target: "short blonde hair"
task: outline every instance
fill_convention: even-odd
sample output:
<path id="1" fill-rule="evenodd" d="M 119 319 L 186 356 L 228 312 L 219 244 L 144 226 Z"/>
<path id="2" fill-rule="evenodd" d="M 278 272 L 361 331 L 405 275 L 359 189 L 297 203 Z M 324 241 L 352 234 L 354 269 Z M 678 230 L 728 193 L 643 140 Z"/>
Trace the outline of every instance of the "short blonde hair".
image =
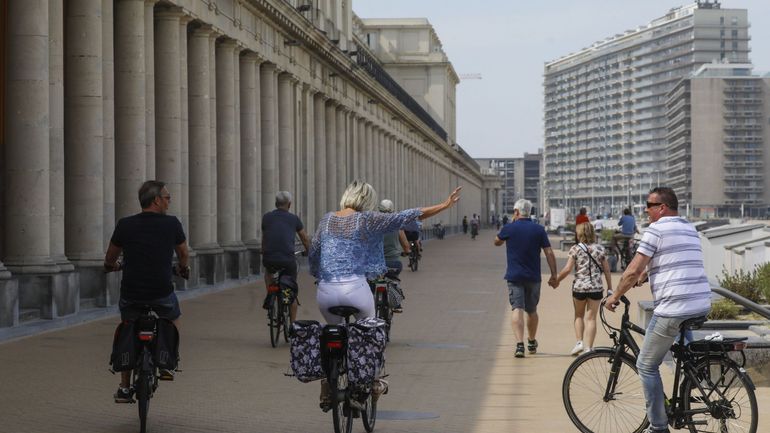
<path id="1" fill-rule="evenodd" d="M 358 180 L 354 180 L 346 189 L 341 197 L 340 206 L 341 209 L 350 208 L 356 211 L 368 211 L 373 210 L 377 201 L 377 194 L 373 187 L 368 183 Z"/>
<path id="2" fill-rule="evenodd" d="M 584 222 L 576 225 L 576 237 L 578 242 L 582 243 L 591 244 L 595 242 L 595 233 L 593 225 L 589 222 Z"/>

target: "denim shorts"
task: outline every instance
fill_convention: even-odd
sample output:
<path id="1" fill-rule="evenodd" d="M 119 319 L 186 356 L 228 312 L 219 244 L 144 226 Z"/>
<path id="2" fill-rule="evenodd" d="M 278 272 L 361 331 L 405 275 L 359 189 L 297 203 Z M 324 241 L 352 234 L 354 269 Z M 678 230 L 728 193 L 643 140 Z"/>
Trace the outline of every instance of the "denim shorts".
<path id="1" fill-rule="evenodd" d="M 523 281 L 507 281 L 509 296 L 509 300 L 512 310 L 519 309 L 523 309 L 528 313 L 533 313 L 537 311 L 537 306 L 539 302 L 541 282 Z"/>
<path id="2" fill-rule="evenodd" d="M 147 305 L 152 305 L 155 312 L 160 318 L 164 318 L 172 321 L 177 319 L 181 316 L 181 312 L 176 294 L 172 292 L 171 294 L 165 297 L 148 301 L 136 301 L 120 298 L 119 303 L 119 307 L 121 315 L 121 320 L 136 320 L 142 313 L 142 306 Z"/>

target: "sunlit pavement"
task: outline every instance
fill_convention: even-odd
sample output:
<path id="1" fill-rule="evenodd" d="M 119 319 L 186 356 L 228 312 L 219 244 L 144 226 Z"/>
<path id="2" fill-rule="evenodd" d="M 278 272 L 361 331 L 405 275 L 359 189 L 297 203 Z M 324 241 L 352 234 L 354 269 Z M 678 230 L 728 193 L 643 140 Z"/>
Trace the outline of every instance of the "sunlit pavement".
<path id="1" fill-rule="evenodd" d="M 483 231 L 475 242 L 463 235 L 427 242 L 419 272 L 402 272 L 405 291 L 404 313 L 396 316 L 386 356 L 391 391 L 380 399 L 380 413 L 375 432 L 576 432 L 567 416 L 560 397 L 563 374 L 573 358 L 567 354 L 574 344 L 569 277 L 556 291 L 543 284 L 540 308 L 539 354 L 514 360 L 507 291 L 504 281 L 505 250 L 492 245 L 494 231 Z M 182 371 L 174 382 L 162 382 L 150 407 L 149 432 L 332 432 L 331 416 L 318 409 L 319 383 L 303 384 L 285 374 L 288 368 L 288 345 L 270 348 L 265 312 L 261 307 L 264 285 L 258 283 L 182 301 Z M 111 399 L 120 378 L 109 373 L 107 364 L 116 317 L 0 344 L 0 432 L 138 432 L 137 405 L 116 405 Z M 300 318 L 319 320 L 312 280 L 305 265 L 301 266 Z M 760 413 L 770 405 L 770 388 L 758 388 Z M 631 290 L 632 300 L 649 299 L 648 287 Z M 770 417 L 761 417 L 759 431 L 770 431 Z M 607 344 L 607 338 L 600 328 L 598 344 Z M 557 250 L 559 266 L 563 266 L 566 254 Z M 353 431 L 364 432 L 362 423 L 357 419 Z"/>

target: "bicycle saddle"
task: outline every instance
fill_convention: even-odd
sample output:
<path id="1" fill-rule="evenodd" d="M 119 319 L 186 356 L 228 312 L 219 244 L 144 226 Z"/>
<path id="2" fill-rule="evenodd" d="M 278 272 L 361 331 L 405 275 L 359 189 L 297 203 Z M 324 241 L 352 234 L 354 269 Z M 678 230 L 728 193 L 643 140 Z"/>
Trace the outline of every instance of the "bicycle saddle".
<path id="1" fill-rule="evenodd" d="M 680 329 L 687 329 L 691 330 L 696 329 L 700 329 L 704 323 L 708 320 L 706 316 L 697 317 L 685 320 L 680 326 Z"/>
<path id="2" fill-rule="evenodd" d="M 332 314 L 345 318 L 356 314 L 361 311 L 355 307 L 349 306 L 335 306 L 329 308 L 328 311 Z"/>

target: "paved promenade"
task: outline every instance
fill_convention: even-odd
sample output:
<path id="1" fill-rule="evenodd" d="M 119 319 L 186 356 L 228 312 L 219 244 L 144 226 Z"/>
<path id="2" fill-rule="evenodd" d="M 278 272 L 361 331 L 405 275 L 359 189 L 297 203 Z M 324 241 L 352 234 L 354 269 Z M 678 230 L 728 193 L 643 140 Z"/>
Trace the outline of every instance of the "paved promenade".
<path id="1" fill-rule="evenodd" d="M 503 281 L 505 248 L 492 246 L 493 231 L 483 231 L 476 241 L 462 235 L 427 243 L 419 272 L 402 273 L 406 295 L 405 312 L 396 316 L 386 360 L 392 389 L 381 400 L 376 432 L 407 433 L 440 432 L 447 433 L 576 432 L 561 403 L 561 380 L 572 358 L 568 354 L 574 343 L 569 279 L 556 291 L 544 284 L 540 311 L 539 354 L 514 360 L 507 292 Z M 162 382 L 150 407 L 149 431 L 155 433 L 230 432 L 332 432 L 331 416 L 318 409 L 319 383 L 303 384 L 284 375 L 288 367 L 288 346 L 271 349 L 262 302 L 263 284 L 258 283 L 195 298 L 182 302 L 182 370 L 174 382 Z M 116 405 L 111 398 L 120 378 L 106 369 L 116 317 L 65 329 L 0 344 L 0 433 L 61 432 L 135 433 L 138 429 L 137 405 Z M 311 277 L 303 264 L 301 271 L 300 318 L 319 319 Z M 770 388 L 760 386 L 758 392 L 761 417 L 759 431 L 770 431 Z M 649 299 L 648 288 L 631 291 L 633 300 Z M 607 344 L 607 337 L 599 330 L 599 344 Z M 361 422 L 357 419 L 353 431 L 364 432 Z M 557 251 L 561 267 L 566 254 Z"/>

